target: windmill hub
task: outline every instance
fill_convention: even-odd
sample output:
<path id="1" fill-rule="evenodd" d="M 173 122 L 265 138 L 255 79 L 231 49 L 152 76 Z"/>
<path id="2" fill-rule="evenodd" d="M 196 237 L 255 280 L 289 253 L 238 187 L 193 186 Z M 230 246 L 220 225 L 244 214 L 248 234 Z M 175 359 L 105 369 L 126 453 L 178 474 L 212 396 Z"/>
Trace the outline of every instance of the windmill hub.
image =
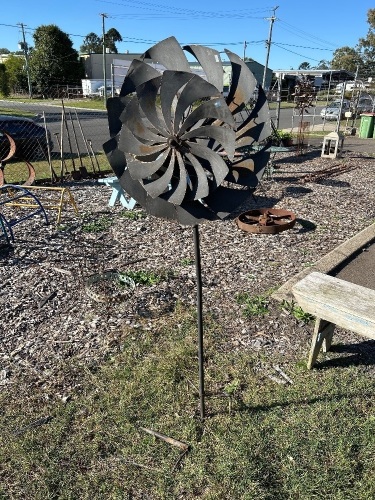
<path id="1" fill-rule="evenodd" d="M 176 136 L 170 136 L 168 139 L 168 144 L 171 148 L 178 149 L 182 146 L 182 141 Z"/>

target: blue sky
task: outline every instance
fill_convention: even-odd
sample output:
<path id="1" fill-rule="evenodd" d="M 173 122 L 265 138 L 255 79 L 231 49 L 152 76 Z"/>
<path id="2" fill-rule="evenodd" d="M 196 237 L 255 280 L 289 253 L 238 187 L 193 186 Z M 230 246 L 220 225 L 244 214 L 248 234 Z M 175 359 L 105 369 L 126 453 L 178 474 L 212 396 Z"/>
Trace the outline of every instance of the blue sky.
<path id="1" fill-rule="evenodd" d="M 44 0 L 19 0 L 15 2 L 3 0 L 0 19 L 0 46 L 15 51 L 22 36 L 18 23 L 24 23 L 26 32 L 26 41 L 33 46 L 32 34 L 34 29 L 42 25 L 55 24 L 63 31 L 69 34 L 74 46 L 78 50 L 88 32 L 94 32 L 100 36 L 102 32 L 102 13 L 106 13 L 105 29 L 116 28 L 125 40 L 117 45 L 119 52 L 142 53 L 151 45 L 173 34 L 181 44 L 197 43 L 210 46 L 219 50 L 226 48 L 244 57 L 244 40 L 247 44 L 245 55 L 264 65 L 267 53 L 265 43 L 269 35 L 270 21 L 274 7 L 278 6 L 275 12 L 276 19 L 273 24 L 272 41 L 268 66 L 273 69 L 296 69 L 305 60 L 312 68 L 321 60 L 330 60 L 335 49 L 346 45 L 354 47 L 360 37 L 366 36 L 369 26 L 367 22 L 367 10 L 375 7 L 374 0 L 365 0 L 332 2 L 319 0 L 310 3 L 297 0 L 280 0 L 272 4 L 265 0 L 254 2 L 247 0 L 228 1 L 168 0 L 66 0 L 53 2 Z"/>

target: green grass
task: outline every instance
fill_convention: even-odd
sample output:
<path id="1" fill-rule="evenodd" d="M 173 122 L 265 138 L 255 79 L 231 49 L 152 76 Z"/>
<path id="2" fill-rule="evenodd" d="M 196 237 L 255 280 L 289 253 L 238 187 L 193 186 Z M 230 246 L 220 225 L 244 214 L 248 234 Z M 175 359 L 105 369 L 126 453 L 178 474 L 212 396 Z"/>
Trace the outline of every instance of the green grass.
<path id="1" fill-rule="evenodd" d="M 128 271 L 120 274 L 130 278 L 137 284 L 150 286 L 159 283 L 163 278 L 163 276 L 154 272 L 145 270 L 140 270 L 136 271 Z"/>
<path id="2" fill-rule="evenodd" d="M 112 221 L 110 217 L 105 215 L 103 215 L 96 218 L 83 223 L 82 228 L 83 232 L 90 233 L 96 233 L 101 232 L 106 230 L 112 225 Z"/>
<path id="3" fill-rule="evenodd" d="M 252 352 L 225 351 L 222 330 L 207 316 L 205 326 L 207 417 L 203 423 L 199 420 L 196 321 L 194 313 L 179 307 L 173 316 L 154 325 L 153 330 L 123 331 L 118 353 L 101 365 L 89 368 L 72 363 L 61 367 L 60 376 L 74 375 L 81 387 L 65 404 L 52 397 L 46 398 L 43 390 L 4 386 L 0 396 L 0 498 L 5 499 L 169 499 L 318 499 L 367 500 L 374 497 L 375 424 L 373 391 L 370 386 L 369 374 L 359 365 L 308 371 L 299 358 L 284 369 L 294 381 L 292 385 L 279 385 L 272 382 L 256 368 L 266 360 Z M 187 453 L 142 431 L 142 426 L 187 443 L 190 447 Z M 281 354 L 270 362 L 282 364 L 284 358 Z"/>
<path id="4" fill-rule="evenodd" d="M 103 98 L 95 98 L 91 99 L 64 99 L 64 106 L 69 107 L 87 109 L 102 110 L 106 110 Z M 58 106 L 62 105 L 61 99 L 30 99 L 26 97 L 22 98 L 6 98 L 6 102 L 23 103 L 30 103 L 35 104 L 48 105 L 52 104 Z M 3 114 L 3 107 L 0 112 Z M 12 113 L 13 114 L 12 110 L 8 110 Z"/>
<path id="5" fill-rule="evenodd" d="M 7 183 L 21 184 L 24 183 L 28 176 L 28 168 L 25 162 L 20 160 L 15 159 L 7 163 L 4 169 L 5 178 Z M 37 182 L 42 183 L 51 182 L 51 170 L 48 161 L 44 160 L 32 160 L 31 163 L 35 170 L 36 180 Z M 101 172 L 104 173 L 112 172 L 106 156 L 104 153 L 96 153 Z M 60 178 L 61 166 L 61 162 L 57 153 L 54 153 L 52 159 L 52 166 L 57 176 Z M 89 174 L 93 175 L 93 170 L 91 161 L 89 155 L 81 155 L 83 165 Z M 65 155 L 65 160 L 66 168 L 64 168 L 65 174 L 73 171 L 71 158 L 67 155 Z M 74 155 L 76 170 L 79 170 L 80 164 L 78 158 Z M 95 168 L 97 171 L 96 164 L 95 164 Z"/>

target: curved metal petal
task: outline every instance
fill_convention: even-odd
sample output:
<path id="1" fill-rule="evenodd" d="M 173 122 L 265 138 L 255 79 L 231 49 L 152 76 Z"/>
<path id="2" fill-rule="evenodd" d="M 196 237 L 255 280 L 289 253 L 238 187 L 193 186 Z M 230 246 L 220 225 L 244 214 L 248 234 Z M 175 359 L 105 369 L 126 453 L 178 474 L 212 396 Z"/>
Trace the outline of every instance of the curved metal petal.
<path id="1" fill-rule="evenodd" d="M 165 192 L 169 185 L 171 181 L 175 166 L 175 152 L 176 151 L 172 150 L 168 167 L 164 173 L 156 180 L 152 180 L 147 183 L 143 183 L 143 185 L 148 194 L 153 198 L 155 198 Z M 180 182 L 184 182 L 186 186 L 186 178 L 180 180 Z"/>
<path id="2" fill-rule="evenodd" d="M 253 74 L 239 56 L 226 49 L 224 49 L 231 63 L 232 71 L 232 78 L 227 101 L 229 108 L 234 114 L 240 112 L 252 97 L 257 86 L 257 82 Z"/>
<path id="3" fill-rule="evenodd" d="M 159 76 L 140 85 L 137 89 L 137 95 L 139 100 L 140 106 L 146 117 L 153 126 L 163 135 L 168 136 L 169 134 L 168 129 L 165 123 L 164 118 L 161 113 L 160 108 L 157 108 L 156 104 L 161 82 L 162 80 L 162 76 Z"/>
<path id="4" fill-rule="evenodd" d="M 210 138 L 214 139 L 224 148 L 226 153 L 229 158 L 233 157 L 235 151 L 234 134 L 235 134 L 233 130 L 225 127 L 216 127 L 208 125 L 192 129 L 181 136 L 181 140 L 185 140 L 193 138 Z"/>
<path id="5" fill-rule="evenodd" d="M 222 93 L 223 91 L 223 69 L 220 54 L 217 50 L 209 48 L 204 46 L 198 45 L 187 45 L 182 48 L 193 55 L 202 67 L 203 70 L 207 77 L 207 81 L 213 85 Z"/>
<path id="6" fill-rule="evenodd" d="M 155 145 L 146 144 L 142 142 L 137 138 L 136 138 L 132 132 L 127 126 L 123 125 L 119 139 L 119 148 L 123 150 L 123 151 L 132 155 L 146 156 L 157 152 L 166 149 L 167 143 Z"/>
<path id="7" fill-rule="evenodd" d="M 176 150 L 176 156 L 178 163 L 179 173 L 177 181 L 172 180 L 171 194 L 168 198 L 169 202 L 174 204 L 179 205 L 183 202 L 187 188 L 187 184 L 186 180 L 187 178 L 187 174 L 181 154 Z"/>
<path id="8" fill-rule="evenodd" d="M 206 98 L 220 97 L 221 95 L 219 91 L 211 84 L 194 74 L 193 77 L 187 84 L 182 91 L 177 103 L 174 120 L 174 133 L 177 133 L 179 127 L 185 112 L 190 106 L 198 100 Z"/>
<path id="9" fill-rule="evenodd" d="M 217 119 L 228 124 L 229 125 L 234 128 L 235 124 L 233 117 L 228 108 L 224 99 L 222 98 L 215 98 L 208 101 L 204 102 L 191 113 L 184 122 L 179 132 L 179 136 L 184 133 L 193 126 L 201 119 Z"/>
<path id="10" fill-rule="evenodd" d="M 159 154 L 156 160 L 147 162 L 141 161 L 137 161 L 129 162 L 129 172 L 133 179 L 138 180 L 144 179 L 151 176 L 161 168 L 167 160 L 171 150 L 166 150 Z"/>
<path id="11" fill-rule="evenodd" d="M 192 73 L 181 72 L 175 71 L 167 70 L 164 71 L 160 89 L 160 97 L 161 107 L 165 123 L 168 130 L 171 134 L 173 133 L 172 114 L 172 103 L 176 96 L 178 90 L 189 82 L 194 76 Z"/>
<path id="12" fill-rule="evenodd" d="M 219 186 L 225 178 L 228 172 L 228 167 L 223 159 L 216 153 L 206 147 L 193 143 L 189 143 L 190 150 L 192 154 L 196 157 L 202 158 L 207 161 L 212 172 L 214 177 L 214 186 Z"/>
<path id="13" fill-rule="evenodd" d="M 193 194 L 194 200 L 198 200 L 205 197 L 209 195 L 209 186 L 207 176 L 205 171 L 200 163 L 194 155 L 189 153 L 185 156 L 190 162 L 194 169 L 197 176 L 197 181 L 195 184 L 193 180 Z"/>
<path id="14" fill-rule="evenodd" d="M 122 97 L 134 92 L 135 92 L 136 88 L 137 87 L 147 81 L 160 76 L 160 72 L 155 69 L 147 64 L 139 60 L 134 59 L 131 64 L 129 68 L 120 91 L 120 97 Z"/>
<path id="15" fill-rule="evenodd" d="M 129 103 L 121 117 L 124 123 L 133 133 L 137 138 L 142 139 L 146 141 L 151 141 L 159 143 L 162 142 L 166 142 L 166 137 L 162 135 L 156 133 L 147 126 L 140 112 L 138 99 L 135 96 Z"/>
<path id="16" fill-rule="evenodd" d="M 142 58 L 148 58 L 163 65 L 166 69 L 170 69 L 180 71 L 191 72 L 189 63 L 181 47 L 176 38 L 172 36 L 160 42 L 149 49 L 143 54 Z"/>

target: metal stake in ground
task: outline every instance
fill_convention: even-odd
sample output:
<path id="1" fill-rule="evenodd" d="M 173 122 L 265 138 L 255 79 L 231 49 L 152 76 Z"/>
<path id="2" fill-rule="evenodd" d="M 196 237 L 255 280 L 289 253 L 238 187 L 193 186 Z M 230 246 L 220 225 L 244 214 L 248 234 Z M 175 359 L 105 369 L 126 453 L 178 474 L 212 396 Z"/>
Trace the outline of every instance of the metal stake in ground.
<path id="1" fill-rule="evenodd" d="M 78 124 L 82 137 L 86 150 L 88 156 L 91 162 L 93 173 L 96 174 L 95 166 L 88 147 L 87 140 L 84 133 L 80 120 L 79 116 L 78 115 L 77 110 L 75 110 L 75 113 Z"/>
<path id="2" fill-rule="evenodd" d="M 202 290 L 201 267 L 200 247 L 199 240 L 199 234 L 198 225 L 195 225 L 193 228 L 196 272 L 197 290 L 197 313 L 198 335 L 198 352 L 199 374 L 199 384 L 200 406 L 200 414 L 202 421 L 205 417 L 205 405 L 204 382 L 204 357 L 203 334 L 203 325 L 202 302 Z"/>
<path id="3" fill-rule="evenodd" d="M 81 179 L 81 174 L 80 172 L 76 170 L 74 158 L 73 153 L 68 125 L 63 100 L 62 101 L 63 119 L 64 121 L 67 134 L 68 143 L 70 152 L 73 170 L 71 174 L 74 180 L 78 180 Z"/>
<path id="4" fill-rule="evenodd" d="M 92 157 L 95 159 L 99 175 L 101 173 L 100 168 L 99 162 L 98 161 L 97 156 L 96 156 L 92 146 L 92 142 L 91 139 L 88 139 L 87 142 L 89 146 L 91 153 Z"/>
<path id="5" fill-rule="evenodd" d="M 43 110 L 43 120 L 46 137 L 47 150 L 49 167 L 50 167 L 51 177 L 52 184 L 55 180 L 58 181 L 58 177 L 52 165 L 51 154 L 50 143 L 49 141 L 47 128 L 46 123 L 45 113 Z"/>
<path id="6" fill-rule="evenodd" d="M 73 119 L 70 110 L 69 112 L 69 116 L 72 128 L 74 140 L 75 140 L 75 144 L 80 164 L 79 170 L 83 178 L 88 178 L 89 176 L 88 172 L 86 168 L 83 164 L 82 159 L 79 148 L 78 141 L 76 133 Z"/>

